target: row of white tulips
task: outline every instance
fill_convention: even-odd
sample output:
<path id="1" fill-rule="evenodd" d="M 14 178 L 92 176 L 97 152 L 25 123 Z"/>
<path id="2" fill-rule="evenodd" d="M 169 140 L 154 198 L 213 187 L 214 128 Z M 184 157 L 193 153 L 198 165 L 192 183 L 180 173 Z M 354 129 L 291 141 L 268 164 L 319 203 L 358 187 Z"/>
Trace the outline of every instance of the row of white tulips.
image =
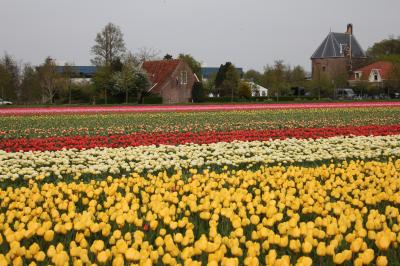
<path id="1" fill-rule="evenodd" d="M 9 179 L 13 180 L 52 176 L 60 178 L 84 174 L 119 174 L 123 172 L 153 172 L 168 169 L 174 169 L 201 168 L 217 166 L 226 166 L 251 165 L 262 163 L 267 165 L 279 163 L 288 164 L 306 162 L 317 162 L 323 160 L 370 159 L 385 156 L 400 156 L 400 135 L 393 136 L 377 136 L 337 137 L 313 140 L 288 139 L 284 140 L 242 142 L 238 141 L 228 143 L 224 142 L 199 145 L 189 144 L 174 146 L 165 145 L 157 146 L 147 146 L 120 148 L 100 148 L 81 150 L 74 149 L 55 151 L 20 152 L 8 153 L 0 150 L 0 180 Z"/>

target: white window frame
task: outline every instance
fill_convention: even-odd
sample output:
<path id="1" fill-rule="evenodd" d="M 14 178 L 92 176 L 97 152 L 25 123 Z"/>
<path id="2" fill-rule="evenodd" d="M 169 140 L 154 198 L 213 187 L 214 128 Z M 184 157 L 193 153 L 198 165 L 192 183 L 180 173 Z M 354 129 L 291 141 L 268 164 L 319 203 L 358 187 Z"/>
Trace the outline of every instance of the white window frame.
<path id="1" fill-rule="evenodd" d="M 181 85 L 185 85 L 188 84 L 188 78 L 187 71 L 181 71 L 180 74 L 180 83 Z"/>
<path id="2" fill-rule="evenodd" d="M 379 69 L 372 69 L 371 72 L 371 76 L 370 80 L 373 82 L 380 82 L 380 73 Z"/>

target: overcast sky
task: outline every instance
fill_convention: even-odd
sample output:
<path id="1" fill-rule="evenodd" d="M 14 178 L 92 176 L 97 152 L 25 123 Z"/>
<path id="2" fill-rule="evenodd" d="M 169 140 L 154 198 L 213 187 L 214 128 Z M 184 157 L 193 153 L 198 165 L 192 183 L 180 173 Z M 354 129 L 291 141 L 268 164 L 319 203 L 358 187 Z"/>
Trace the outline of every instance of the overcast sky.
<path id="1" fill-rule="evenodd" d="M 354 33 L 364 50 L 374 43 L 391 35 L 400 36 L 400 0 L 373 1 L 369 0 L 337 0 L 333 1 L 321 0 L 144 0 L 62 0 L 0 0 L 0 52 L 5 51 L 22 61 L 37 64 L 41 63 L 47 55 L 62 61 L 72 62 L 77 65 L 88 65 L 91 58 L 90 49 L 94 42 L 95 36 L 109 21 L 121 26 L 127 48 L 133 51 L 144 46 L 160 50 L 162 56 L 167 53 L 174 55 L 181 53 L 189 53 L 207 66 L 218 66 L 226 61 L 232 61 L 236 66 L 261 70 L 267 64 L 272 64 L 274 60 L 281 59 L 292 65 L 302 65 L 305 69 L 310 70 L 310 56 L 330 31 L 345 32 L 347 23 L 351 22 L 354 26 Z"/>

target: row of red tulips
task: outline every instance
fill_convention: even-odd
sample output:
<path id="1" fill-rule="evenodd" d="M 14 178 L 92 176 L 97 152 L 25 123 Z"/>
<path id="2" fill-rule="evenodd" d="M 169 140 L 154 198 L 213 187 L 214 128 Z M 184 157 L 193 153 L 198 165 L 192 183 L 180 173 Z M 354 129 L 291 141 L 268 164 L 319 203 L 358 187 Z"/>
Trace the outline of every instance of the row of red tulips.
<path id="1" fill-rule="evenodd" d="M 73 148 L 84 149 L 99 147 L 122 147 L 148 145 L 175 145 L 189 143 L 204 144 L 220 142 L 230 142 L 235 140 L 244 141 L 267 141 L 271 139 L 277 139 L 296 138 L 300 139 L 317 138 L 324 138 L 345 135 L 366 136 L 373 135 L 377 136 L 394 135 L 400 134 L 400 125 L 386 125 L 382 126 L 372 125 L 366 126 L 329 127 L 321 128 L 308 128 L 286 129 L 264 130 L 250 130 L 224 131 L 193 132 L 175 133 L 170 132 L 166 133 L 136 133 L 125 135 L 93 136 L 75 136 L 61 137 L 4 139 L 0 140 L 0 149 L 8 152 L 23 151 L 30 151 L 59 150 L 64 148 L 69 149 Z"/>

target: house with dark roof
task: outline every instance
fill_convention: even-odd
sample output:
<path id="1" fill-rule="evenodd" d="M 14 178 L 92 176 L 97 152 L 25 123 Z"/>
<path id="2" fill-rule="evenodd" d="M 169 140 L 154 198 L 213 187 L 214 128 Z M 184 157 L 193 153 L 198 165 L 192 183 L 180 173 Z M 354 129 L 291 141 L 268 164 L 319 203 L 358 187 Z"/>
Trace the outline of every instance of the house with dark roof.
<path id="1" fill-rule="evenodd" d="M 327 36 L 315 51 L 311 57 L 312 65 L 312 78 L 314 79 L 318 78 L 322 75 L 325 75 L 329 80 L 333 80 L 339 76 L 342 75 L 348 76 L 353 70 L 365 64 L 367 57 L 361 46 L 353 34 L 353 25 L 348 23 L 346 33 L 330 32 Z"/>
<path id="2" fill-rule="evenodd" d="M 148 91 L 148 93 L 161 96 L 164 103 L 170 104 L 175 103 L 190 102 L 192 97 L 191 92 L 193 85 L 198 79 L 188 64 L 182 60 L 177 59 L 175 60 L 168 60 L 146 61 L 142 64 L 142 68 L 146 71 L 152 84 Z"/>
<path id="3" fill-rule="evenodd" d="M 380 86 L 378 85 L 384 84 L 385 81 L 390 80 L 390 76 L 394 65 L 390 62 L 384 61 L 378 61 L 360 68 L 353 71 L 353 72 L 349 79 L 349 85 L 356 85 L 362 82 L 371 84 Z"/>

